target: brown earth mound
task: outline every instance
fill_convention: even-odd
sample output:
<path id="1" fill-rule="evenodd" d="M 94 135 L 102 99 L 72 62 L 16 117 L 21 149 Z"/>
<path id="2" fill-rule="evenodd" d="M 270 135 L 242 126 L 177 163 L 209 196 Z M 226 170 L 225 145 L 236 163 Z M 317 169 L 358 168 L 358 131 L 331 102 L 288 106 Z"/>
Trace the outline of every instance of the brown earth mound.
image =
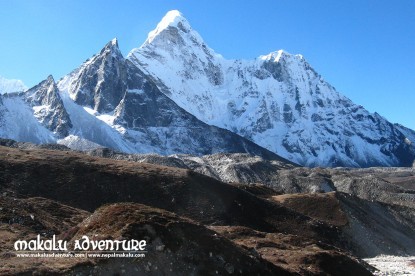
<path id="1" fill-rule="evenodd" d="M 300 213 L 304 214 L 314 219 L 316 219 L 332 225 L 339 226 L 345 226 L 348 222 L 346 215 L 341 208 L 341 204 L 337 198 L 335 192 L 331 192 L 329 193 L 299 194 L 287 194 L 275 196 L 272 197 L 273 200 Z"/>
<path id="2" fill-rule="evenodd" d="M 89 215 L 89 212 L 61 204 L 55 201 L 39 197 L 27 198 L 15 198 L 5 195 L 0 196 L 0 207 L 1 205 L 0 219 L 2 225 L 6 224 L 10 225 L 21 226 L 48 237 L 53 235 L 58 234 L 71 228 L 75 225 L 82 221 L 85 217 Z"/>
<path id="3" fill-rule="evenodd" d="M 76 269 L 77 272 L 81 271 L 86 274 L 93 272 L 100 274 L 115 274 L 123 272 L 128 275 L 133 275 L 149 273 L 155 275 L 227 275 L 231 274 L 248 275 L 290 275 L 287 271 L 264 260 L 237 245 L 213 231 L 188 219 L 184 219 L 164 210 L 154 208 L 139 204 L 127 203 L 121 203 L 105 206 L 100 208 L 81 224 L 73 239 L 80 239 L 84 235 L 98 239 L 146 239 L 148 243 L 146 257 L 138 260 L 131 259 L 127 260 L 114 259 L 108 260 L 95 260 L 95 265 Z M 114 216 L 118 220 L 113 220 Z"/>
<path id="4" fill-rule="evenodd" d="M 415 254 L 414 209 L 404 206 L 390 205 L 374 201 L 369 201 L 343 193 L 335 192 L 320 194 L 289 194 L 272 196 L 272 200 L 276 201 L 282 205 L 319 221 L 335 226 L 341 233 L 344 239 L 348 241 L 347 248 L 357 256 L 362 258 L 373 257 L 384 254 L 389 255 L 411 255 Z"/>
<path id="5" fill-rule="evenodd" d="M 359 261 L 345 254 L 338 249 L 326 244 L 299 236 L 276 233 L 265 233 L 242 227 L 212 226 L 210 228 L 225 236 L 239 245 L 255 252 L 266 260 L 274 264 L 287 270 L 292 274 L 309 275 L 372 275 L 362 265 Z"/>
<path id="6" fill-rule="evenodd" d="M 3 194 L 0 199 L 0 275 L 30 275 L 38 273 L 48 275 L 52 273 L 62 272 L 62 268 L 72 266 L 87 261 L 82 259 L 60 258 L 41 258 L 17 257 L 14 247 L 14 242 L 18 240 L 27 240 L 36 239 L 37 235 L 41 235 L 42 239 L 50 238 L 54 235 L 61 235 L 66 232 L 68 232 L 90 215 L 88 212 L 61 204 L 55 201 L 43 198 L 14 198 Z"/>

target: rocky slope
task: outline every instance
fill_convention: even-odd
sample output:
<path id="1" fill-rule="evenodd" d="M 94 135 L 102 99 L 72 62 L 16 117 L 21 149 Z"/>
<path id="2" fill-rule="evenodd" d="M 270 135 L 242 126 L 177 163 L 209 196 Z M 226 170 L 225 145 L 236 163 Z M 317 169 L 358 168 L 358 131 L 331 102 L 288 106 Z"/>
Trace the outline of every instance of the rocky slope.
<path id="1" fill-rule="evenodd" d="M 128 273 L 163 273 L 175 275 L 191 274 L 198 275 L 214 274 L 285 275 L 316 275 L 327 274 L 346 275 L 351 271 L 359 275 L 370 275 L 366 265 L 350 255 L 347 243 L 336 226 L 300 213 L 275 201 L 269 200 L 238 188 L 188 170 L 155 165 L 90 157 L 84 154 L 61 150 L 7 148 L 0 146 L 0 154 L 8 158 L 0 159 L 0 199 L 2 210 L 0 217 L 0 229 L 3 238 L 0 247 L 2 264 L 0 274 L 7 275 L 19 273 L 56 274 L 74 275 Z M 17 258 L 11 246 L 16 239 L 33 237 L 39 233 L 46 238 L 56 234 L 61 238 L 72 240 L 86 235 L 99 238 L 144 238 L 149 242 L 148 253 L 144 259 L 118 258 L 104 259 L 86 258 Z"/>
<path id="2" fill-rule="evenodd" d="M 110 151 L 96 150 L 88 154 L 102 157 L 140 162 L 146 162 L 168 166 L 190 169 L 228 183 L 233 183 L 242 189 L 269 200 L 278 200 L 281 204 L 313 218 L 341 227 L 343 235 L 347 237 L 350 246 L 359 257 L 371 257 L 383 254 L 396 255 L 414 255 L 415 241 L 415 203 L 415 171 L 410 168 L 331 169 L 313 168 L 301 168 L 282 163 L 242 154 L 220 154 L 198 157 L 176 155 L 167 157 L 154 155 L 126 155 Z"/>
<path id="3" fill-rule="evenodd" d="M 281 160 L 267 160 L 263 158 L 246 154 L 217 154 L 201 156 L 179 155 L 162 156 L 153 154 L 126 154 L 113 151 L 109 149 L 99 149 L 85 152 L 90 155 L 120 160 L 124 160 L 156 164 L 173 167 L 189 169 L 227 183 L 242 183 L 246 185 L 261 184 L 280 193 L 308 193 L 338 191 L 355 195 L 364 199 L 411 207 L 415 207 L 414 189 L 415 173 L 412 168 L 370 168 L 360 169 L 338 168 L 309 168 L 299 167 Z"/>
<path id="4" fill-rule="evenodd" d="M 210 49 L 179 11 L 172 11 L 167 13 L 155 30 L 151 32 L 143 45 L 131 51 L 127 58 L 152 77 L 160 90 L 182 107 L 203 121 L 233 131 L 278 154 L 296 163 L 307 166 L 346 166 L 357 167 L 380 166 L 411 166 L 415 156 L 414 150 L 405 139 L 407 134 L 401 131 L 378 114 L 371 114 L 361 106 L 355 104 L 339 93 L 317 73 L 301 55 L 293 55 L 281 50 L 252 60 L 227 60 Z M 413 131 L 407 130 L 413 135 Z"/>
<path id="5" fill-rule="evenodd" d="M 222 154 L 200 157 L 183 156 L 127 155 L 106 149 L 90 151 L 90 155 L 106 157 L 105 164 L 112 164 L 111 159 L 134 161 L 137 165 L 150 170 L 149 162 L 155 165 L 169 166 L 173 169 L 182 169 L 196 171 L 220 180 L 231 183 L 237 187 L 257 196 L 269 200 L 273 197 L 284 194 L 285 198 L 291 198 L 290 194 L 301 193 L 306 195 L 297 197 L 304 207 L 298 209 L 290 205 L 286 206 L 311 217 L 325 221 L 324 216 L 316 218 L 312 212 L 332 214 L 336 209 L 341 210 L 348 219 L 348 228 L 342 230 L 351 242 L 351 247 L 356 248 L 355 254 L 366 257 L 382 254 L 411 254 L 414 233 L 411 229 L 415 229 L 415 198 L 414 173 L 412 169 L 406 168 L 337 169 L 315 169 L 299 168 L 280 162 L 264 160 L 258 157 L 236 154 Z M 91 211 L 104 202 L 131 199 L 144 199 L 148 193 L 144 187 L 133 194 L 111 193 L 114 181 L 107 177 L 104 184 L 108 191 L 94 190 L 90 192 L 96 195 L 97 203 L 90 201 L 88 206 L 81 207 Z M 202 208 L 216 220 L 232 221 L 241 219 L 255 229 L 262 229 L 252 225 L 259 218 L 254 213 L 251 218 L 247 213 L 245 219 L 235 217 L 231 219 L 223 213 L 231 207 L 223 204 L 217 195 L 213 195 L 209 205 Z M 175 192 L 159 193 L 159 198 L 164 194 L 168 197 L 161 202 L 176 202 L 175 194 L 185 198 L 186 204 L 191 204 L 187 208 L 194 209 L 192 201 L 188 201 L 187 197 L 194 198 L 188 191 L 176 188 Z M 57 161 L 56 166 L 70 166 L 74 169 L 79 168 L 84 175 L 89 170 L 91 159 L 85 159 L 86 163 L 82 161 L 83 154 L 79 155 L 80 163 L 63 164 Z M 32 144 L 2 140 L 0 144 L 19 149 L 33 150 L 40 147 Z M 322 200 L 329 202 L 332 197 L 325 197 L 325 192 L 336 192 L 336 206 L 322 204 Z M 33 187 L 19 184 L 19 193 L 34 192 Z M 53 198 L 59 195 L 60 191 L 50 187 L 44 192 Z M 63 152 L 61 156 L 71 151 L 64 147 L 58 148 L 54 145 L 46 145 L 41 148 L 59 149 Z M 261 213 L 269 213 L 266 208 L 250 206 Z M 160 175 L 157 181 L 168 182 L 169 177 Z M 36 154 L 47 156 L 49 151 L 43 152 L 40 148 Z M 372 238 L 361 240 L 362 232 Z M 211 191 L 203 192 L 210 194 L 217 189 L 210 184 Z M 155 205 L 164 208 L 172 208 L 173 205 Z M 87 177 L 88 181 L 97 177 L 93 174 Z M 312 193 L 311 200 L 307 199 L 306 193 Z M 326 221 L 327 223 L 339 226 L 334 221 Z M 72 177 L 74 182 L 82 180 L 77 177 Z M 376 239 L 389 242 L 372 242 Z M 202 178 L 197 181 L 202 183 L 206 180 Z M 46 195 L 35 192 L 35 196 Z M 195 217 L 196 213 L 185 215 Z M 20 182 L 10 181 L 12 185 Z M 322 197 L 315 193 L 320 191 Z M 65 185 L 57 185 L 64 189 Z M 396 231 L 396 235 L 389 234 Z M 63 198 L 57 198 L 65 202 Z"/>

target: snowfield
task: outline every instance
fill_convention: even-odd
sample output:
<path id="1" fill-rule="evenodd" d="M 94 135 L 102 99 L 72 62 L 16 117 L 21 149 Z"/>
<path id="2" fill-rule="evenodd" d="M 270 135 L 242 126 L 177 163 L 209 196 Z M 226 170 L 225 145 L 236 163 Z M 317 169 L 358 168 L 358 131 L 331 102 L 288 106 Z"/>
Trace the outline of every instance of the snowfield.
<path id="1" fill-rule="evenodd" d="M 371 265 L 379 270 L 379 271 L 374 272 L 375 275 L 379 275 L 383 276 L 390 275 L 415 275 L 415 256 L 406 257 L 394 256 L 383 255 L 373 258 L 363 259 Z"/>

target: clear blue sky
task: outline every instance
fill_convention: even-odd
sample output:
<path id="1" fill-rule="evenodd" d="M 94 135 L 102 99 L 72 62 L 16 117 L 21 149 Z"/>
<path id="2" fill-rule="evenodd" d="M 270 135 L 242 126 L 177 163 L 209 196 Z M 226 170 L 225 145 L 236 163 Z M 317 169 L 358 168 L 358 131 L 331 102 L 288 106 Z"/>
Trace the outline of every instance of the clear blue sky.
<path id="1" fill-rule="evenodd" d="M 327 0 L 258 0 L 254 1 L 230 0 L 184 0 L 180 1 L 166 0 L 113 0 L 0 0 L 0 76 L 21 79 L 29 86 L 33 86 L 51 74 L 58 80 L 98 51 L 114 37 L 118 37 L 121 50 L 125 55 L 133 48 L 142 44 L 150 31 L 154 28 L 168 10 L 179 9 L 189 21 L 193 28 L 199 32 L 209 46 L 226 58 L 239 58 L 250 59 L 279 49 L 302 54 L 315 69 L 340 92 L 372 112 L 377 112 L 392 122 L 398 122 L 415 130 L 415 0 L 347 0 L 343 1 Z"/>

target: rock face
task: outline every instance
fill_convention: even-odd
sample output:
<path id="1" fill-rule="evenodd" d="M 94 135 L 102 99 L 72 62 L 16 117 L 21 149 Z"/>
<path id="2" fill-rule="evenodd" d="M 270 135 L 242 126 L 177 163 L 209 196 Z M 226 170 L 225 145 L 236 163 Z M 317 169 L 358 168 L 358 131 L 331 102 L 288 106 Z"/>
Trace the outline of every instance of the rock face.
<path id="1" fill-rule="evenodd" d="M 127 71 L 123 56 L 119 50 L 117 40 L 115 39 L 105 45 L 105 47 L 96 55 L 86 62 L 78 69 L 73 72 L 70 85 L 69 93 L 74 101 L 81 106 L 87 106 L 101 113 L 105 113 L 113 111 L 123 97 L 127 87 Z"/>
<path id="2" fill-rule="evenodd" d="M 251 60 L 226 60 L 209 48 L 197 32 L 192 29 L 188 21 L 177 11 L 170 11 L 163 19 L 141 47 L 131 51 L 128 57 L 133 63 L 152 76 L 160 90 L 182 107 L 204 122 L 231 130 L 284 157 L 299 164 L 309 166 L 350 166 L 354 167 L 383 166 L 410 166 L 415 156 L 414 150 L 405 143 L 405 137 L 400 130 L 379 115 L 370 113 L 362 107 L 355 104 L 339 93 L 317 73 L 301 55 L 292 55 L 282 50 Z"/>

